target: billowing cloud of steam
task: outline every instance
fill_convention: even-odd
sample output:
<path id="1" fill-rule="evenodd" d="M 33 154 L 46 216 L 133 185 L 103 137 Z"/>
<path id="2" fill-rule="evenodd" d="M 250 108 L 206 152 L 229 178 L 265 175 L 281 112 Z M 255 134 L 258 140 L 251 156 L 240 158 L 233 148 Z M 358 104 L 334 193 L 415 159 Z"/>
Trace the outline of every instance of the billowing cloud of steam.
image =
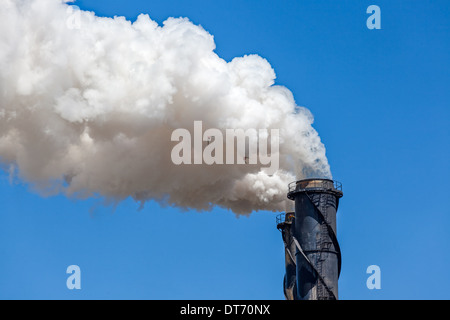
<path id="1" fill-rule="evenodd" d="M 2 0 L 0 7 L 0 160 L 4 169 L 13 168 L 12 173 L 44 194 L 63 194 L 81 198 L 97 195 L 117 201 L 130 197 L 142 202 L 152 199 L 184 208 L 209 209 L 213 205 L 228 208 L 239 214 L 260 210 L 283 210 L 287 184 L 293 180 L 311 175 L 323 177 L 331 176 L 324 148 L 317 133 L 312 127 L 313 118 L 307 109 L 296 106 L 291 92 L 286 88 L 274 85 L 275 73 L 267 61 L 256 55 L 241 56 L 228 63 L 216 54 L 213 37 L 207 31 L 185 19 L 170 18 L 161 26 L 143 14 L 133 23 L 123 18 L 101 18 L 91 12 L 79 11 L 74 25 L 74 12 L 68 5 L 57 0 Z M 171 133 L 178 128 L 192 129 L 195 120 L 202 120 L 204 128 L 235 129 L 280 129 L 280 170 L 269 176 L 259 165 L 173 165 L 170 156 L 172 148 Z"/>

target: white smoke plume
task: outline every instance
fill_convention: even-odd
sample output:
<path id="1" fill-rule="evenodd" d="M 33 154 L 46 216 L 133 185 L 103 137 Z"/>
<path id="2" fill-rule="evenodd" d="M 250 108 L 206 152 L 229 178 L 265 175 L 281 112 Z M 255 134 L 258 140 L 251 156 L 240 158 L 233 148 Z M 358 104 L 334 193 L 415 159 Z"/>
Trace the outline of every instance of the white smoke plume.
<path id="1" fill-rule="evenodd" d="M 274 85 L 275 72 L 267 61 L 256 55 L 238 57 L 228 62 L 216 55 L 214 37 L 202 28 L 183 18 L 168 18 L 161 27 L 146 15 L 141 15 L 133 23 L 122 17 L 105 18 L 86 11 L 75 11 L 62 0 L 0 0 L 0 160 L 2 167 L 30 185 L 44 195 L 61 194 L 82 198 L 95 195 L 118 201 L 131 197 L 142 203 L 151 200 L 184 208 L 207 210 L 216 205 L 241 215 L 260 210 L 283 211 L 288 182 L 310 176 L 331 177 L 325 149 L 312 125 L 313 117 L 307 109 L 297 106 L 291 92 L 284 87 Z M 170 157 L 172 148 L 171 133 L 178 128 L 192 129 L 195 120 L 202 120 L 204 128 L 235 129 L 280 129 L 280 169 L 269 176 L 260 165 L 174 165 Z"/>

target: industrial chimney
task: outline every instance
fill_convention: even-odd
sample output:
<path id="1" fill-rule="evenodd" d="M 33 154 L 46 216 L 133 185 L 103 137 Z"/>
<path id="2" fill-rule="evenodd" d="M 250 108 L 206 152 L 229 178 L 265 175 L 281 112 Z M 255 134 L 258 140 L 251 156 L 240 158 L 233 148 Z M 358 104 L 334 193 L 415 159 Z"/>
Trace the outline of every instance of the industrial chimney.
<path id="1" fill-rule="evenodd" d="M 287 300 L 338 300 L 338 282 L 341 266 L 341 254 L 336 235 L 336 213 L 338 208 L 339 200 L 343 195 L 342 186 L 339 182 L 327 179 L 307 179 L 290 183 L 287 197 L 295 202 L 295 212 L 287 212 L 277 217 L 277 228 L 281 231 L 285 249 L 285 259 L 286 271 L 284 279 L 284 293 Z"/>

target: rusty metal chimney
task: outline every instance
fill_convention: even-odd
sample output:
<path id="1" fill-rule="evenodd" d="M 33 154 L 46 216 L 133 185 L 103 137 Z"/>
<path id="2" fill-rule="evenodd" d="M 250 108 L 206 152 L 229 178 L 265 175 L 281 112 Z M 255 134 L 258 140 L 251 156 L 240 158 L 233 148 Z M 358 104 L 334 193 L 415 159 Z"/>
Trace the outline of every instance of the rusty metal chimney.
<path id="1" fill-rule="evenodd" d="M 287 197 L 295 202 L 295 212 L 287 212 L 277 217 L 277 228 L 282 232 L 282 236 L 285 247 L 285 256 L 286 272 L 284 280 L 284 293 L 287 300 L 338 300 L 338 282 L 341 266 L 341 254 L 336 235 L 336 214 L 340 199 L 343 195 L 342 186 L 339 182 L 327 179 L 307 179 L 290 183 Z"/>

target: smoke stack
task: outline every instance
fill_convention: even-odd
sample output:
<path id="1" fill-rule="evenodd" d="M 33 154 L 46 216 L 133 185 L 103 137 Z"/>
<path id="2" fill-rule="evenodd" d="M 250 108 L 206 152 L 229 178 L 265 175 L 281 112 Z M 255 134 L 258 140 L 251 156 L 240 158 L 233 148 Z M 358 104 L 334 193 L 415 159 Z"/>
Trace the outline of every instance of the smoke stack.
<path id="1" fill-rule="evenodd" d="M 286 272 L 284 280 L 284 293 L 287 300 L 338 300 L 338 282 L 341 266 L 341 254 L 336 235 L 336 213 L 338 208 L 339 200 L 343 195 L 342 186 L 339 182 L 327 179 L 306 179 L 290 183 L 287 197 L 295 202 L 295 212 L 287 212 L 277 217 L 277 228 L 282 232 L 282 236 L 285 247 L 285 256 Z"/>

